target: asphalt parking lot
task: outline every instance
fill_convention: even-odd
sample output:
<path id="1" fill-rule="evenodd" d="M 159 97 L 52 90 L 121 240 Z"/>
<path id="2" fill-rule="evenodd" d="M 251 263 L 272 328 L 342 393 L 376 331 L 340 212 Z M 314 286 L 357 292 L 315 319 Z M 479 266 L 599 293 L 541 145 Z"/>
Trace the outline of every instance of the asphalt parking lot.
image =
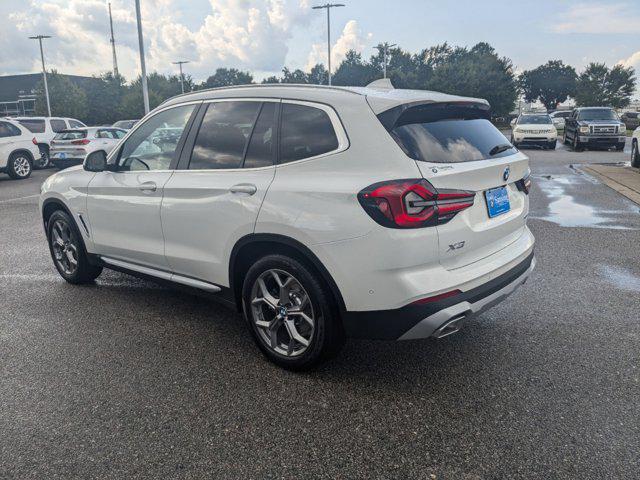
<path id="1" fill-rule="evenodd" d="M 628 161 L 628 152 L 572 152 L 559 145 L 556 151 L 527 150 L 535 179 L 529 223 L 537 239 L 537 268 L 529 282 L 506 301 L 468 323 L 461 332 L 445 339 L 400 343 L 349 341 L 338 358 L 309 374 L 287 373 L 260 357 L 238 315 L 214 303 L 119 273 L 105 271 L 94 286 L 68 286 L 54 271 L 37 211 L 38 186 L 51 171 L 39 171 L 26 181 L 0 180 L 0 478 L 444 478 L 448 479 L 531 478 L 639 478 L 640 454 L 640 207 L 578 169 L 583 163 Z"/>

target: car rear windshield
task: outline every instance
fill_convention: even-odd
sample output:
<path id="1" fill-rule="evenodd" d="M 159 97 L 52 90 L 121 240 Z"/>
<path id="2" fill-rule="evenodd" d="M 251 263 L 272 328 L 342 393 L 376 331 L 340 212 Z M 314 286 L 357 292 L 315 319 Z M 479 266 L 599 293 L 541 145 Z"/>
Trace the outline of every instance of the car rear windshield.
<path id="1" fill-rule="evenodd" d="M 18 122 L 30 131 L 30 132 L 35 133 L 45 133 L 45 120 L 29 119 L 22 119 Z"/>
<path id="2" fill-rule="evenodd" d="M 67 130 L 59 132 L 55 135 L 54 140 L 71 140 L 84 139 L 87 135 L 87 131 L 83 130 Z"/>
<path id="3" fill-rule="evenodd" d="M 523 115 L 518 119 L 518 124 L 552 124 L 551 118 L 547 115 Z"/>
<path id="4" fill-rule="evenodd" d="M 516 150 L 499 130 L 486 118 L 487 113 L 474 108 L 454 107 L 436 104 L 436 105 L 413 107 L 406 110 L 389 130 L 395 141 L 410 158 L 420 161 L 439 163 L 457 163 L 481 160 L 492 158 L 498 158 L 516 153 Z"/>
<path id="5" fill-rule="evenodd" d="M 607 109 L 585 109 L 579 111 L 578 118 L 580 120 L 617 120 L 618 118 L 616 114 L 613 110 Z"/>

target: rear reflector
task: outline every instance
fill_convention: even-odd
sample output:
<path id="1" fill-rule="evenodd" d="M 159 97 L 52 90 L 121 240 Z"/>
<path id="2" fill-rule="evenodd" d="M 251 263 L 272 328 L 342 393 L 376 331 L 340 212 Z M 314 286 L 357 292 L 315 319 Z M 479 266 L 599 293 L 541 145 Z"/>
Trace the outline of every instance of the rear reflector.
<path id="1" fill-rule="evenodd" d="M 358 193 L 358 200 L 366 212 L 379 224 L 391 228 L 420 228 L 445 223 L 461 211 L 472 206 L 475 198 L 475 192 L 463 190 L 443 189 L 438 190 L 425 179 L 400 179 L 372 184 Z"/>
<path id="2" fill-rule="evenodd" d="M 458 289 L 454 290 L 437 295 L 420 299 L 413 302 L 409 305 L 421 305 L 438 301 L 448 298 L 452 297 L 461 293 L 463 293 Z"/>
<path id="3" fill-rule="evenodd" d="M 32 138 L 32 143 L 35 145 L 39 144 L 38 143 L 35 137 Z"/>
<path id="4" fill-rule="evenodd" d="M 81 139 L 83 140 L 75 140 L 71 142 L 71 144 L 76 145 L 85 145 L 90 143 L 90 140 L 86 139 Z"/>

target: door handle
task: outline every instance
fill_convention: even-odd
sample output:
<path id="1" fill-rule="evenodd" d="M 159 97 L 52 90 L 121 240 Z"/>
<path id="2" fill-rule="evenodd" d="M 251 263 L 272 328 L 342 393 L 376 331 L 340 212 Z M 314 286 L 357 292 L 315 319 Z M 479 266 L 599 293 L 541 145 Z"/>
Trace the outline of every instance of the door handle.
<path id="1" fill-rule="evenodd" d="M 138 186 L 139 190 L 143 191 L 144 192 L 155 192 L 157 189 L 157 184 L 154 182 L 150 181 L 142 183 Z"/>
<path id="2" fill-rule="evenodd" d="M 238 184 L 231 187 L 230 187 L 229 191 L 232 193 L 241 193 L 251 195 L 255 194 L 257 192 L 257 188 L 255 185 L 251 184 Z"/>

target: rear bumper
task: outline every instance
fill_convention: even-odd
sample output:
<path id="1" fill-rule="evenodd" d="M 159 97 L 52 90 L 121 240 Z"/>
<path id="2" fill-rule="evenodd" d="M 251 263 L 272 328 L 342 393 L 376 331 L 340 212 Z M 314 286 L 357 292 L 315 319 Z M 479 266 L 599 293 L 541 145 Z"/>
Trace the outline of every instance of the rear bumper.
<path id="1" fill-rule="evenodd" d="M 535 258 L 532 251 L 525 259 L 498 277 L 472 289 L 442 300 L 424 304 L 410 304 L 399 309 L 376 311 L 352 312 L 344 312 L 342 316 L 346 334 L 351 337 L 360 338 L 403 340 L 424 338 L 441 335 L 439 329 L 454 320 L 458 323 L 489 308 L 504 299 L 526 281 L 535 266 Z"/>

